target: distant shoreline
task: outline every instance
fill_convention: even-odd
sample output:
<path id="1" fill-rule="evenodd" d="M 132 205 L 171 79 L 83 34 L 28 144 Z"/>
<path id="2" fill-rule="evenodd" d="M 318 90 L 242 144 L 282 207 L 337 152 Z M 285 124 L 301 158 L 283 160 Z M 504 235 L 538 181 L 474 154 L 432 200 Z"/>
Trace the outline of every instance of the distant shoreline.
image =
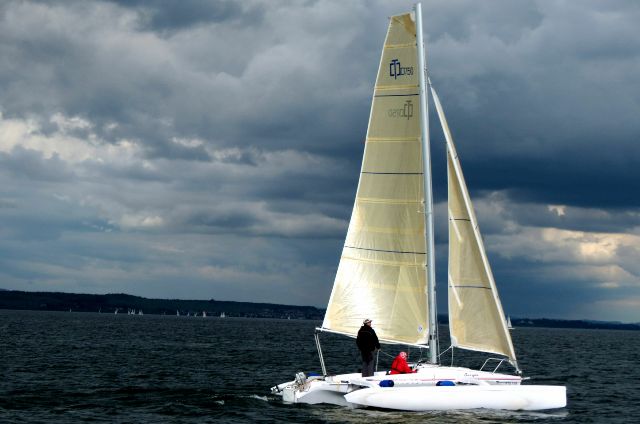
<path id="1" fill-rule="evenodd" d="M 204 315 L 218 317 L 222 315 L 229 317 L 322 320 L 326 310 L 310 306 L 283 305 L 279 304 L 208 300 L 152 299 L 125 294 L 82 294 L 55 292 L 32 292 L 0 289 L 0 309 L 19 310 L 92 312 L 113 313 L 117 311 L 126 314 L 131 311 L 155 315 Z M 511 316 L 511 323 L 516 328 L 538 327 L 549 328 L 607 329 L 640 331 L 640 323 L 629 323 L 583 320 L 568 320 L 541 318 L 519 318 Z M 447 315 L 438 315 L 439 322 L 444 323 L 448 321 Z"/>
<path id="2" fill-rule="evenodd" d="M 116 312 L 126 314 L 130 312 L 157 315 L 201 315 L 214 316 L 260 318 L 300 319 L 315 319 L 322 320 L 324 316 L 324 310 L 310 306 L 300 306 L 259 303 L 210 300 L 152 299 L 125 294 L 82 294 L 55 292 L 32 292 L 9 290 L 0 290 L 0 309 L 21 310 L 94 312 L 111 313 Z"/>

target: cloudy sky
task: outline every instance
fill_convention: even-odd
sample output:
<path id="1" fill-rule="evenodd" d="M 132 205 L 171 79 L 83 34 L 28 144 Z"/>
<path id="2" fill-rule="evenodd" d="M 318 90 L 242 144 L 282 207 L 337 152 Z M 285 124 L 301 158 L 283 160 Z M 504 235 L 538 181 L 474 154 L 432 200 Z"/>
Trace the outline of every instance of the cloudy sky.
<path id="1" fill-rule="evenodd" d="M 326 306 L 353 204 L 374 82 L 388 16 L 410 10 L 410 1 L 150 1 L 41 1 L 7 0 L 0 2 L 0 288 L 91 293 L 121 292 L 155 298 L 214 299 Z M 430 0 L 423 4 L 430 76 L 439 93 L 456 141 L 505 309 L 511 316 L 640 321 L 640 193 L 640 5 L 636 1 Z M 445 304 L 447 226 L 444 147 L 440 131 L 433 131 L 436 194 L 437 262 L 441 310 Z"/>

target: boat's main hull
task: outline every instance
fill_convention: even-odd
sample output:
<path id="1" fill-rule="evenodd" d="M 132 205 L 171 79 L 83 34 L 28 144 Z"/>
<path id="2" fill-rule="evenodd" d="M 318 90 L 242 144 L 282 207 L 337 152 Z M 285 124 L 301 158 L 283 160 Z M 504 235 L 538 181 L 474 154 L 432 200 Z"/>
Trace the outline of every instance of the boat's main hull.
<path id="1" fill-rule="evenodd" d="M 520 385 L 521 377 L 457 367 L 445 367 L 426 364 L 421 364 L 415 374 L 388 375 L 384 372 L 377 372 L 374 376 L 363 378 L 359 373 L 345 374 L 323 377 L 307 377 L 299 374 L 294 381 L 281 384 L 272 388 L 272 393 L 281 395 L 285 402 L 314 404 L 325 403 L 344 406 L 361 407 L 365 406 L 390 409 L 414 411 L 476 409 L 481 408 L 511 410 L 542 410 L 566 407 L 566 388 L 562 386 L 550 386 Z M 445 382 L 454 386 L 439 386 Z"/>
<path id="2" fill-rule="evenodd" d="M 303 374 L 297 374 L 296 380 L 281 384 L 272 388 L 272 393 L 281 395 L 284 402 L 313 404 L 324 403 L 336 405 L 356 407 L 370 407 L 411 411 L 422 411 L 480 409 L 479 408 L 529 411 L 562 408 L 567 404 L 566 390 L 565 386 L 547 386 L 521 385 L 522 378 L 518 376 L 481 371 L 458 367 L 444 367 L 435 365 L 421 364 L 415 374 L 388 375 L 384 372 L 377 372 L 374 376 L 364 378 L 358 373 L 306 378 Z M 437 385 L 442 383 L 451 384 L 451 386 Z"/>
<path id="3" fill-rule="evenodd" d="M 561 408 L 566 406 L 566 388 L 562 386 L 538 386 L 530 385 L 502 386 L 490 385 L 476 386 L 457 385 L 453 386 L 390 387 L 372 387 L 354 391 L 343 396 L 348 402 L 355 405 L 388 409 L 411 411 L 453 410 L 479 409 L 484 408 L 506 410 L 545 410 Z"/>

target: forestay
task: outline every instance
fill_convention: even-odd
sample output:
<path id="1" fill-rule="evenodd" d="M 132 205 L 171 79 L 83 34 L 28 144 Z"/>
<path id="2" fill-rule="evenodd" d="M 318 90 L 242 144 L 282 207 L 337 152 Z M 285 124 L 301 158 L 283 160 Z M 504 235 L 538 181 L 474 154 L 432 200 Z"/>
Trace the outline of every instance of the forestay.
<path id="1" fill-rule="evenodd" d="M 420 109 L 416 57 L 416 30 L 414 18 L 410 13 L 391 17 L 376 81 L 360 177 L 354 206 L 334 285 L 322 328 L 349 335 L 356 334 L 364 318 L 372 318 L 377 334 L 381 340 L 411 344 L 426 344 L 428 337 L 428 318 L 425 275 L 426 251 L 424 215 L 424 189 L 420 131 Z"/>
<path id="2" fill-rule="evenodd" d="M 491 269 L 488 261 L 471 201 L 465 182 L 453 140 L 443 110 L 436 92 L 431 88 L 432 94 L 444 133 L 447 145 L 448 175 L 449 255 L 448 287 L 449 303 L 449 320 L 452 345 L 463 348 L 500 354 L 508 357 L 517 369 L 515 354 L 510 334 L 507 328 Z"/>

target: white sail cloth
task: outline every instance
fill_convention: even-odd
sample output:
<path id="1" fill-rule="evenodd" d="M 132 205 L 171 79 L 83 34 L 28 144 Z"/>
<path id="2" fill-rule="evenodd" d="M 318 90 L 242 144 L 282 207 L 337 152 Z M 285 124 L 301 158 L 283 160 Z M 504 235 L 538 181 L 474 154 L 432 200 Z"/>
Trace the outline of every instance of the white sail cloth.
<path id="1" fill-rule="evenodd" d="M 448 175 L 449 241 L 448 293 L 449 322 L 452 345 L 467 349 L 500 354 L 508 357 L 517 369 L 516 358 L 510 334 L 507 327 L 493 276 L 486 253 L 453 140 L 440 102 L 435 90 L 431 88 L 436 109 L 444 132 L 447 145 Z"/>
<path id="2" fill-rule="evenodd" d="M 425 265 L 426 261 L 426 249 L 424 219 L 424 188 L 420 133 L 419 94 L 417 73 L 416 34 L 414 18 L 410 13 L 391 17 L 379 68 L 373 99 L 358 190 L 343 251 L 322 328 L 350 335 L 356 334 L 364 318 L 371 318 L 380 340 L 412 344 L 425 344 L 428 337 Z"/>

